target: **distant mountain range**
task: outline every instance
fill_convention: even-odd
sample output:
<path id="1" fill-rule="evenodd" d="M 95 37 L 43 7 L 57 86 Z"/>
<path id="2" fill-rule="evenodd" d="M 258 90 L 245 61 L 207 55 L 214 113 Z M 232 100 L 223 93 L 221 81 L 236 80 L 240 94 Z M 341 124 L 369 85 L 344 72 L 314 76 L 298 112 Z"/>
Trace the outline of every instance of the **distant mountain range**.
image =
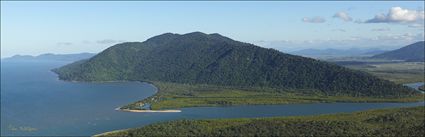
<path id="1" fill-rule="evenodd" d="M 376 49 L 358 49 L 354 48 L 352 49 L 305 49 L 292 52 L 288 52 L 291 54 L 303 56 L 308 57 L 318 58 L 325 57 L 339 57 L 358 56 L 371 56 L 382 53 L 386 52 L 388 50 Z"/>
<path id="2" fill-rule="evenodd" d="M 365 72 L 353 70 L 333 64 L 318 60 L 283 53 L 273 49 L 268 49 L 256 46 L 252 44 L 236 41 L 218 34 L 207 34 L 199 32 L 195 32 L 182 35 L 180 34 L 167 33 L 153 37 L 143 42 L 128 42 L 115 45 L 103 51 L 90 59 L 77 62 L 52 70 L 58 74 L 60 79 L 78 81 L 105 81 L 124 80 L 147 81 L 159 81 L 192 84 L 207 84 L 237 87 L 263 87 L 283 89 L 298 89 L 295 91 L 312 92 L 321 92 L 327 95 L 370 96 L 379 97 L 397 97 L 415 95 L 415 91 L 403 86 L 395 84 L 389 81 L 380 79 Z M 301 89 L 308 89 L 307 91 Z"/>
<path id="3" fill-rule="evenodd" d="M 420 41 L 406 46 L 396 50 L 390 51 L 380 54 L 374 56 L 371 58 L 384 59 L 398 60 L 413 61 L 425 61 L 425 55 L 424 57 L 425 51 L 425 45 L 424 41 Z"/>
<path id="4" fill-rule="evenodd" d="M 34 61 L 38 60 L 45 61 L 75 61 L 85 59 L 87 59 L 97 54 L 91 53 L 87 53 L 69 54 L 56 54 L 48 53 L 46 54 L 42 54 L 37 56 L 25 55 L 17 55 L 7 58 L 2 59 L 2 61 Z"/>

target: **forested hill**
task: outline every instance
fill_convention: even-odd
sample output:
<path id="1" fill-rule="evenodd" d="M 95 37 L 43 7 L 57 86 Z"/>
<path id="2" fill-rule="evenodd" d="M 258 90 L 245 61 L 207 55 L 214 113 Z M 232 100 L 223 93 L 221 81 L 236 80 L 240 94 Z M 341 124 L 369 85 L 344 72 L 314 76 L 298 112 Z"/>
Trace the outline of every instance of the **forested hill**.
<path id="1" fill-rule="evenodd" d="M 382 97 L 387 96 L 395 97 L 411 95 L 415 94 L 415 91 L 388 81 L 379 79 L 367 73 L 352 70 L 332 64 L 312 59 L 283 53 L 276 50 L 263 48 L 247 43 L 236 41 L 218 34 L 206 34 L 199 32 L 195 32 L 182 35 L 169 33 L 153 37 L 143 42 L 130 42 L 114 45 L 88 60 L 78 62 L 64 66 L 53 71 L 59 74 L 59 78 L 64 80 L 85 81 L 137 80 L 142 81 L 159 81 L 194 84 L 210 84 L 226 86 L 247 87 L 267 87 L 283 89 L 314 89 L 310 91 L 321 91 L 329 95 L 374 96 Z"/>
<path id="2" fill-rule="evenodd" d="M 424 41 L 420 41 L 406 46 L 396 50 L 390 51 L 380 54 L 373 56 L 373 58 L 391 59 L 396 60 L 416 61 L 425 61 L 425 45 Z"/>

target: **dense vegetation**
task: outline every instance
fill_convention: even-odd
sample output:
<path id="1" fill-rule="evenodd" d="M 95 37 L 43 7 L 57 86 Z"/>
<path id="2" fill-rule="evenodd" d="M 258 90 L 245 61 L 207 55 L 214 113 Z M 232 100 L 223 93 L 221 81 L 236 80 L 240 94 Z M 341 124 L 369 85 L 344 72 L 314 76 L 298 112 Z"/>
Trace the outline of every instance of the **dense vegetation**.
<path id="1" fill-rule="evenodd" d="M 336 96 L 328 96 L 326 93 L 319 90 L 289 90 L 260 87 L 255 87 L 245 88 L 225 86 L 218 86 L 202 84 L 195 85 L 159 82 L 152 82 L 159 90 L 157 94 L 145 99 L 122 107 L 122 109 L 141 109 L 142 104 L 150 104 L 152 109 L 156 110 L 161 109 L 172 109 L 186 107 L 213 106 L 221 106 L 249 104 L 282 104 L 301 103 L 346 102 L 410 102 L 423 100 L 424 96 L 420 94 L 411 97 L 401 98 L 356 97 L 340 94 Z"/>
<path id="2" fill-rule="evenodd" d="M 122 80 L 155 81 L 169 82 L 191 84 L 205 84 L 246 88 L 263 87 L 291 90 L 295 89 L 316 92 L 317 90 L 327 95 L 346 95 L 356 97 L 399 97 L 414 96 L 416 92 L 410 89 L 385 80 L 380 79 L 367 73 L 348 69 L 337 65 L 317 60 L 282 53 L 276 50 L 262 48 L 251 44 L 239 42 L 217 34 L 206 34 L 197 32 L 181 35 L 168 33 L 153 37 L 143 42 L 131 42 L 118 44 L 107 49 L 89 60 L 75 63 L 53 70 L 59 74 L 59 79 L 81 81 L 103 81 Z"/>
<path id="3" fill-rule="evenodd" d="M 420 41 L 401 48 L 399 49 L 387 52 L 373 56 L 372 58 L 391 59 L 396 60 L 415 61 L 425 61 L 425 43 L 424 41 Z"/>
<path id="4" fill-rule="evenodd" d="M 200 120 L 181 120 L 162 123 L 154 124 L 139 128 L 110 132 L 98 136 L 423 136 L 425 133 L 425 122 L 424 113 L 425 109 L 422 105 L 421 107 L 406 108 L 386 109 L 367 111 L 345 114 L 322 115 L 316 116 L 277 117 L 275 118 L 252 118 L 248 119 L 244 118 L 234 119 Z"/>

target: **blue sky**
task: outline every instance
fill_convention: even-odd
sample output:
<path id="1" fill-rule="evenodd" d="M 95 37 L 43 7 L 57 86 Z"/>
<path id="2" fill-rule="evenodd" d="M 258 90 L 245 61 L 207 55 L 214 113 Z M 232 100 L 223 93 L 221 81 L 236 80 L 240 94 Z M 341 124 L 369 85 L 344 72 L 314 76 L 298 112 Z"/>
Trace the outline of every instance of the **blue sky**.
<path id="1" fill-rule="evenodd" d="M 275 48 L 286 52 L 308 48 L 337 48 L 341 49 L 354 48 L 371 48 L 392 49 L 423 39 L 424 31 L 423 1 L 409 2 L 320 2 L 311 1 L 291 2 L 63 2 L 7 2 L 1 1 L 1 58 L 19 54 L 36 55 L 49 52 L 58 53 L 99 52 L 114 44 L 125 41 L 143 41 L 150 37 L 168 32 L 181 34 L 196 31 L 208 33 L 218 33 L 236 40 L 253 43 L 264 47 Z"/>

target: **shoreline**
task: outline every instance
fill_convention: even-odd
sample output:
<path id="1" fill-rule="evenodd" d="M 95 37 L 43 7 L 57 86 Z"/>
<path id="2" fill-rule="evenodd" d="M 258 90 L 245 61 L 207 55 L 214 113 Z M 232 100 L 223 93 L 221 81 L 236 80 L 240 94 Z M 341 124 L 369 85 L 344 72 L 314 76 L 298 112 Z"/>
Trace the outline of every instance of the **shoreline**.
<path id="1" fill-rule="evenodd" d="M 156 95 L 159 91 L 160 90 L 153 82 L 149 81 L 139 81 L 135 80 L 135 81 L 126 80 L 106 81 L 75 81 L 63 80 L 58 78 L 58 80 L 59 80 L 78 83 L 78 82 L 95 83 L 104 83 L 123 82 L 137 82 L 143 84 L 143 83 L 151 86 L 155 88 L 154 93 L 150 96 L 146 98 L 148 98 Z M 138 113 L 178 113 L 183 111 L 177 109 L 163 110 L 149 110 L 129 109 L 123 109 L 120 107 L 114 109 L 117 111 L 129 112 Z M 419 100 L 411 101 L 400 101 L 402 102 L 396 101 L 347 101 L 327 102 L 311 102 L 305 104 L 318 103 L 399 103 L 418 102 L 423 102 L 423 99 Z M 278 104 L 241 104 L 244 105 L 280 105 Z M 425 95 L 425 92 L 412 87 L 408 86 L 409 87 L 414 89 L 420 93 L 420 94 Z M 420 81 L 421 82 L 405 83 L 401 85 L 406 86 L 407 86 L 406 84 L 420 83 L 424 83 Z M 195 107 L 210 107 L 208 106 L 192 106 Z M 290 104 L 298 104 L 296 103 L 287 103 Z M 306 103 L 301 103 L 304 104 Z M 240 105 L 235 105 L 238 106 Z"/>
<path id="2" fill-rule="evenodd" d="M 60 81 L 64 81 L 74 83 L 101 83 L 99 84 L 106 83 L 123 82 L 131 82 L 144 83 L 151 86 L 155 88 L 154 94 L 148 97 L 146 98 L 148 98 L 155 95 L 159 92 L 159 88 L 155 86 L 152 82 L 146 81 L 134 81 L 124 80 L 106 81 L 84 81 L 68 80 L 64 80 L 57 77 L 57 80 Z M 141 113 L 161 113 L 177 113 L 182 111 L 180 110 L 143 110 L 125 109 L 121 109 L 121 107 L 115 108 L 116 111 L 130 112 Z M 56 72 L 51 70 L 54 74 L 58 75 Z"/>
<path id="3" fill-rule="evenodd" d="M 119 107 L 114 110 L 119 111 L 128 112 L 143 113 L 174 113 L 183 112 L 180 110 L 138 110 L 126 109 L 122 109 Z"/>

